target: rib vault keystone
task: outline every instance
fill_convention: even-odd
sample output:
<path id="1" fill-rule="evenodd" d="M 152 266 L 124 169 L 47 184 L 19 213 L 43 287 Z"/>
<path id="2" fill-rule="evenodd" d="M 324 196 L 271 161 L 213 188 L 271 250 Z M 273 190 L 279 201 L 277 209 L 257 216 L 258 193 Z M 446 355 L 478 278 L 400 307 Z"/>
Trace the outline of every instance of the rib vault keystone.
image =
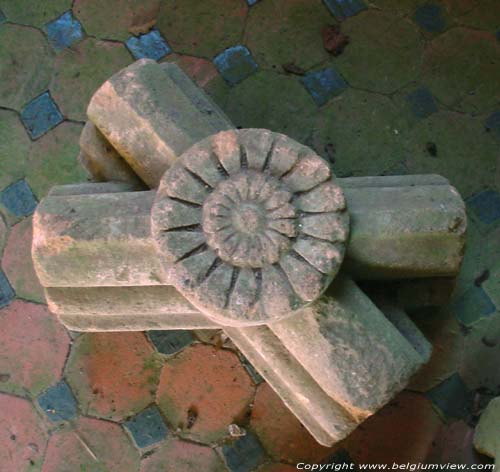
<path id="1" fill-rule="evenodd" d="M 261 129 L 235 130 L 222 111 L 175 66 L 142 59 L 111 77 L 94 95 L 88 108 L 89 120 L 81 136 L 81 162 L 98 182 L 56 187 L 40 203 L 34 216 L 33 260 L 50 307 L 68 328 L 80 331 L 105 331 L 167 329 L 223 329 L 320 444 L 330 445 L 342 439 L 401 390 L 430 355 L 431 347 L 394 297 L 383 296 L 374 303 L 355 282 L 400 280 L 402 292 L 419 294 L 405 301 L 409 307 L 431 298 L 436 281 L 448 281 L 458 273 L 464 250 L 466 219 L 463 200 L 445 178 L 433 175 L 336 179 L 328 164 L 311 149 L 281 134 Z"/>

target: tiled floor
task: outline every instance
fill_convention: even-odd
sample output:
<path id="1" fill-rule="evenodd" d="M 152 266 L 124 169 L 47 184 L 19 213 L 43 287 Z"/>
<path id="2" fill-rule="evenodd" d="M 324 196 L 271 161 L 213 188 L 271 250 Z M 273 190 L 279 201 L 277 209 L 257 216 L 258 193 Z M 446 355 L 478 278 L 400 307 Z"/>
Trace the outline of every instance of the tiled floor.
<path id="1" fill-rule="evenodd" d="M 500 7 L 496 0 L 146 0 L 0 0 L 0 248 L 3 252 L 0 275 L 0 472 L 125 471 L 292 471 L 296 462 L 440 462 L 471 463 L 488 461 L 472 451 L 472 429 L 487 401 L 500 391 Z M 450 304 L 438 310 L 414 312 L 413 317 L 434 345 L 434 356 L 403 393 L 333 449 L 319 446 L 220 333 L 153 333 L 69 334 L 48 311 L 30 260 L 31 213 L 52 185 L 83 181 L 86 176 L 75 160 L 89 96 L 108 76 L 140 57 L 175 62 L 215 99 L 237 126 L 268 128 L 285 133 L 310 146 L 329 160 L 338 176 L 437 172 L 449 178 L 466 200 L 469 218 L 468 243 L 463 269 Z M 333 57 L 322 46 L 322 30 L 329 25 L 337 25 L 350 38 L 342 53 Z M 235 423 L 247 433 L 239 438 L 230 437 L 228 426 Z"/>

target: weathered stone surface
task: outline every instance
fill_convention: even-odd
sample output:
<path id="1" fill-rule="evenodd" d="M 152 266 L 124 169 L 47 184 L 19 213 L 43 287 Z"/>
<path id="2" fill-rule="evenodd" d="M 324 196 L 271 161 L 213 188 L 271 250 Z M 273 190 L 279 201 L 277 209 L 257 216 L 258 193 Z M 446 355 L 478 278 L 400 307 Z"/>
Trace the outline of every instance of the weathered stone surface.
<path id="1" fill-rule="evenodd" d="M 124 45 L 117 42 L 102 41 L 87 37 L 86 39 L 59 53 L 55 59 L 54 72 L 50 87 L 51 93 L 64 115 L 75 120 L 82 121 L 86 120 L 85 110 L 92 95 L 103 82 L 112 74 L 131 63 L 131 57 Z"/>
<path id="2" fill-rule="evenodd" d="M 413 345 L 377 308 L 352 281 L 338 277 L 329 288 L 326 295 L 299 313 L 285 320 L 270 324 L 270 328 L 283 344 L 331 398 L 340 404 L 358 421 L 362 421 L 380 408 L 405 386 L 411 376 L 428 358 L 428 353 L 421 355 Z"/>
<path id="3" fill-rule="evenodd" d="M 12 108 L 19 110 L 29 101 L 42 93 L 48 88 L 53 66 L 53 54 L 42 32 L 34 29 L 12 24 L 4 24 L 0 31 L 0 75 L 2 79 L 0 86 L 0 106 Z M 13 6 L 19 2 L 9 2 Z M 32 9 L 24 7 L 24 11 Z M 5 6 L 1 5 L 5 12 Z"/>
<path id="4" fill-rule="evenodd" d="M 245 2 L 229 2 L 225 0 L 206 0 L 202 2 L 195 0 L 188 0 L 178 3 L 173 0 L 163 0 L 157 22 L 157 27 L 165 36 L 176 52 L 194 55 L 211 59 L 218 52 L 237 43 L 240 39 L 244 30 L 244 26 L 248 8 Z"/>
<path id="5" fill-rule="evenodd" d="M 150 187 L 156 187 L 165 170 L 172 164 L 177 157 L 194 143 L 221 130 L 233 127 L 220 109 L 173 64 L 165 64 L 159 65 L 153 61 L 144 59 L 138 61 L 115 75 L 101 86 L 91 100 L 87 112 L 91 120 L 113 146 L 128 162 L 137 175 Z"/>
<path id="6" fill-rule="evenodd" d="M 87 333 L 78 337 L 75 341 L 66 368 L 66 378 L 84 413 L 106 419 L 120 421 L 141 411 L 153 402 L 155 389 L 158 381 L 160 366 L 159 357 L 143 333 L 122 333 Z"/>
<path id="7" fill-rule="evenodd" d="M 486 409 L 482 414 L 479 423 L 476 428 L 474 439 L 474 447 L 480 452 L 496 459 L 496 467 L 500 466 L 500 396 L 491 401 Z"/>
<path id="8" fill-rule="evenodd" d="M 463 254 L 465 240 L 466 218 L 464 204 L 457 191 L 450 185 L 422 185 L 402 187 L 382 187 L 344 188 L 351 221 L 351 233 L 344 267 L 356 278 L 406 278 L 426 276 L 452 276 L 458 273 Z"/>
<path id="9" fill-rule="evenodd" d="M 73 12 L 78 19 L 85 25 L 85 29 L 88 34 L 103 39 L 110 39 L 122 41 L 126 39 L 132 34 L 137 35 L 147 33 L 156 21 L 160 5 L 160 0 L 122 0 L 111 2 L 104 0 L 76 0 L 73 5 Z"/>
<path id="10" fill-rule="evenodd" d="M 156 399 L 160 408 L 174 428 L 180 428 L 181 435 L 195 440 L 210 443 L 227 435 L 228 424 L 237 423 L 244 417 L 253 395 L 254 388 L 248 375 L 235 354 L 230 351 L 209 346 L 198 344 L 187 348 L 174 358 L 167 360 L 162 370 Z"/>
<path id="11" fill-rule="evenodd" d="M 205 88 L 211 84 L 218 76 L 218 72 L 213 63 L 208 60 L 194 56 L 184 55 L 174 53 L 169 55 L 165 59 L 161 59 L 160 63 L 164 62 L 175 63 L 189 77 L 200 87 Z"/>
<path id="12" fill-rule="evenodd" d="M 93 177 L 96 181 L 103 182 L 110 181 L 127 182 L 135 189 L 143 189 L 144 185 L 137 175 L 133 171 L 127 163 L 104 137 L 92 122 L 87 122 L 82 131 L 80 138 L 80 144 L 81 152 L 79 156 L 79 162 Z"/>
<path id="13" fill-rule="evenodd" d="M 33 255 L 35 269 L 41 282 L 45 287 L 56 286 L 65 286 L 69 287 L 123 285 L 128 286 L 165 284 L 165 278 L 150 236 L 150 212 L 154 192 L 130 192 L 128 193 L 111 193 L 96 195 L 83 195 L 47 197 L 41 202 L 33 219 L 34 232 Z"/>
<path id="14" fill-rule="evenodd" d="M 187 329 L 212 329 L 219 326 L 194 308 L 173 286 L 145 286 L 141 287 L 66 287 L 62 288 L 48 287 L 45 291 L 49 307 L 69 329 L 77 331 L 140 331 L 157 329 L 164 330 Z"/>
<path id="15" fill-rule="evenodd" d="M 80 195 L 105 194 L 106 193 L 116 193 L 129 192 L 134 190 L 134 185 L 122 182 L 103 182 L 101 183 L 86 183 L 78 184 L 58 185 L 51 188 L 48 195 L 51 196 Z"/>
<path id="16" fill-rule="evenodd" d="M 242 328 L 225 327 L 225 332 L 281 398 L 288 407 L 321 445 L 329 446 L 347 436 L 357 425 L 358 421 L 333 399 L 329 397 L 291 353 L 285 348 L 279 338 L 266 326 L 254 326 Z"/>
<path id="17" fill-rule="evenodd" d="M 348 217 L 342 191 L 336 183 L 327 164 L 309 149 L 282 135 L 264 130 L 225 131 L 202 141 L 185 153 L 167 172 L 162 179 L 152 211 L 152 234 L 165 261 L 173 284 L 198 308 L 217 321 L 238 326 L 256 324 L 286 316 L 318 297 L 337 273 L 344 254 L 344 243 L 348 234 Z"/>

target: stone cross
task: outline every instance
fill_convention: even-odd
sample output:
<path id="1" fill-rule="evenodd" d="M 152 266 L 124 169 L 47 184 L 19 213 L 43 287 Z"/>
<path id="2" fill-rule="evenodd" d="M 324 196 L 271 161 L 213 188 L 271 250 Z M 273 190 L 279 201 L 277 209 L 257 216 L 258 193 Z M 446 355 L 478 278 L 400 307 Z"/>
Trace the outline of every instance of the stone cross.
<path id="1" fill-rule="evenodd" d="M 466 220 L 463 201 L 446 179 L 438 176 L 397 176 L 336 179 L 327 163 L 310 149 L 281 134 L 259 129 L 236 130 L 221 110 L 174 65 L 140 60 L 113 76 L 94 94 L 87 111 L 90 120 L 82 131 L 80 160 L 99 183 L 55 187 L 40 203 L 34 217 L 33 260 L 50 308 L 68 328 L 79 331 L 106 331 L 222 328 L 319 443 L 328 446 L 340 440 L 397 394 L 430 355 L 431 346 L 401 308 L 386 298 L 371 301 L 354 280 L 404 280 L 397 287 L 417 297 L 434 297 L 429 279 L 456 276 L 463 256 Z"/>

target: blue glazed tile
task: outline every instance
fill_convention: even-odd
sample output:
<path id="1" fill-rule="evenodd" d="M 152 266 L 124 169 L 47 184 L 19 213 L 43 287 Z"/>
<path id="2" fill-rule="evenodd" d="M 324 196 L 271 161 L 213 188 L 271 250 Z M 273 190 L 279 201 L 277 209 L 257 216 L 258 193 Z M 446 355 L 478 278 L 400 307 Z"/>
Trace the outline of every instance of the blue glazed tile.
<path id="1" fill-rule="evenodd" d="M 10 212 L 14 215 L 19 217 L 28 216 L 32 214 L 37 206 L 37 202 L 36 198 L 27 182 L 24 180 L 19 180 L 5 188 L 0 194 L 0 201 L 5 207 Z"/>
<path id="2" fill-rule="evenodd" d="M 500 142 L 500 111 L 495 111 L 488 117 L 485 123 L 485 127 L 487 131 L 493 133 L 494 138 L 499 142 Z"/>
<path id="3" fill-rule="evenodd" d="M 260 443 L 254 434 L 249 431 L 246 435 L 230 444 L 222 445 L 222 453 L 228 467 L 231 472 L 248 472 L 254 469 L 259 465 L 265 461 L 265 453 Z"/>
<path id="4" fill-rule="evenodd" d="M 161 441 L 168 435 L 168 429 L 163 420 L 158 410 L 155 406 L 152 406 L 138 414 L 128 421 L 124 423 L 125 428 L 129 431 L 138 447 L 143 448 L 152 445 Z"/>
<path id="5" fill-rule="evenodd" d="M 45 25 L 45 29 L 47 33 L 49 41 L 55 50 L 59 51 L 70 46 L 76 42 L 82 39 L 84 35 L 81 23 L 73 17 L 71 11 L 67 11 L 59 17 Z"/>
<path id="6" fill-rule="evenodd" d="M 355 15 L 367 8 L 366 4 L 361 0 L 323 0 L 324 4 L 335 17 L 339 20 Z"/>
<path id="7" fill-rule="evenodd" d="M 473 396 L 471 391 L 469 391 L 459 374 L 456 373 L 426 393 L 426 395 L 432 402 L 444 415 L 448 419 L 466 419 L 470 416 L 472 407 L 472 400 Z"/>
<path id="8" fill-rule="evenodd" d="M 256 4 L 256 3 L 260 1 L 261 0 L 247 0 L 247 4 L 250 6 L 252 6 Z"/>
<path id="9" fill-rule="evenodd" d="M 417 9 L 415 13 L 415 20 L 418 25 L 423 29 L 429 32 L 435 33 L 440 32 L 444 30 L 446 25 L 443 15 L 442 7 L 440 5 L 432 4 L 425 4 Z"/>
<path id="10" fill-rule="evenodd" d="M 412 92 L 406 96 L 406 100 L 409 105 L 411 110 L 415 117 L 421 119 L 425 118 L 438 111 L 438 108 L 433 96 L 429 89 L 425 87 L 421 87 Z"/>
<path id="11" fill-rule="evenodd" d="M 463 325 L 467 326 L 471 325 L 480 319 L 492 315 L 497 310 L 494 304 L 483 288 L 474 286 L 469 289 L 460 297 L 451 304 L 451 309 L 457 318 Z"/>
<path id="12" fill-rule="evenodd" d="M 38 397 L 38 403 L 46 414 L 49 420 L 53 422 L 66 421 L 76 417 L 77 411 L 77 406 L 75 398 L 66 381 L 62 381 L 47 390 Z"/>
<path id="13" fill-rule="evenodd" d="M 151 341 L 158 351 L 163 354 L 175 354 L 193 342 L 194 339 L 190 331 L 182 330 L 170 330 L 168 331 L 149 331 L 148 335 Z"/>
<path id="14" fill-rule="evenodd" d="M 500 30 L 496 32 L 496 38 L 499 42 L 500 41 Z"/>
<path id="15" fill-rule="evenodd" d="M 4 23 L 7 20 L 3 12 L 2 11 L 1 9 L 0 12 L 0 24 Z"/>
<path id="16" fill-rule="evenodd" d="M 235 85 L 242 81 L 254 73 L 258 68 L 258 66 L 250 52 L 245 46 L 239 45 L 226 49 L 215 57 L 213 61 L 220 74 L 229 85 Z"/>
<path id="17" fill-rule="evenodd" d="M 158 60 L 171 53 L 172 51 L 170 47 L 162 36 L 158 30 L 154 29 L 145 34 L 137 36 L 132 36 L 126 41 L 126 45 L 136 59 L 148 58 L 149 59 Z"/>
<path id="18" fill-rule="evenodd" d="M 500 219 L 500 196 L 498 192 L 491 190 L 485 190 L 467 199 L 467 204 L 469 208 L 471 208 L 480 221 L 486 224 L 490 224 Z"/>
<path id="19" fill-rule="evenodd" d="M 9 305 L 14 298 L 15 297 L 15 293 L 3 271 L 0 268 L 0 308 L 4 308 L 5 306 Z"/>
<path id="20" fill-rule="evenodd" d="M 63 121 L 63 117 L 56 104 L 48 92 L 45 92 L 28 103 L 21 112 L 21 119 L 32 139 L 36 139 L 44 134 L 56 126 Z"/>
<path id="21" fill-rule="evenodd" d="M 339 94 L 349 86 L 340 74 L 339 75 L 332 67 L 318 71 L 309 73 L 300 79 L 317 105 L 320 106 L 324 105 L 330 98 Z"/>

